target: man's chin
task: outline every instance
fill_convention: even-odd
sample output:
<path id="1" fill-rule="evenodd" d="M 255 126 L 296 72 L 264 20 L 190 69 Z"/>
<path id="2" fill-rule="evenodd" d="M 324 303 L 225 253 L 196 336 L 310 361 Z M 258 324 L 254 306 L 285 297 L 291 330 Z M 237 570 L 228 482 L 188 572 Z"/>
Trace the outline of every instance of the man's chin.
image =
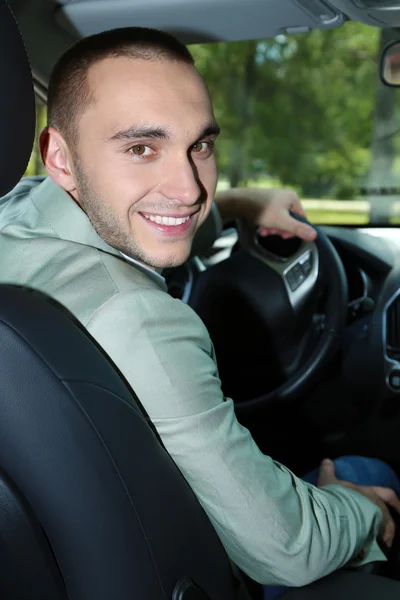
<path id="1" fill-rule="evenodd" d="M 152 266 L 154 269 L 161 270 L 178 267 L 182 265 L 186 262 L 189 257 L 189 254 L 184 257 L 171 257 L 163 259 L 158 259 L 153 261 L 153 265 Z"/>
<path id="2" fill-rule="evenodd" d="M 190 248 L 183 251 L 177 252 L 148 254 L 146 262 L 147 265 L 154 269 L 161 270 L 171 268 L 178 267 L 184 264 L 188 259 L 190 255 Z"/>

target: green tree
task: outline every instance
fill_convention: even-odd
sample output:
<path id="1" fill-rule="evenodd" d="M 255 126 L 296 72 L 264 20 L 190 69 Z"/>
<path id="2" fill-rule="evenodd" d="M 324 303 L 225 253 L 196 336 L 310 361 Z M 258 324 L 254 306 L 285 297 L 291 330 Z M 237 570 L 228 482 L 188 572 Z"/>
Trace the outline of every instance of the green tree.
<path id="1" fill-rule="evenodd" d="M 214 101 L 215 111 L 223 133 L 218 152 L 221 173 L 234 185 L 261 175 L 280 180 L 284 185 L 294 186 L 305 195 L 313 195 L 318 197 L 351 195 L 368 174 L 371 139 L 371 118 L 373 109 L 378 37 L 378 30 L 356 23 L 349 23 L 337 30 L 325 31 L 316 30 L 308 34 L 264 40 L 196 46 L 192 48 L 199 69 L 207 81 Z"/>

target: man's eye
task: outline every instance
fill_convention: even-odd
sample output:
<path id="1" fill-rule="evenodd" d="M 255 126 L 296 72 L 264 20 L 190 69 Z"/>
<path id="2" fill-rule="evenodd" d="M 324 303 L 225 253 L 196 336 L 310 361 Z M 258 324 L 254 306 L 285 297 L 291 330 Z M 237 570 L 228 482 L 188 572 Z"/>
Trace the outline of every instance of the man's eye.
<path id="1" fill-rule="evenodd" d="M 148 146 L 141 144 L 139 144 L 134 146 L 129 149 L 129 153 L 135 156 L 140 157 L 146 157 L 150 155 L 152 151 L 151 150 Z"/>
<path id="2" fill-rule="evenodd" d="M 208 141 L 208 142 L 204 141 L 202 142 L 198 142 L 193 145 L 191 151 L 196 154 L 204 153 L 205 154 L 210 154 L 213 148 L 213 142 Z"/>

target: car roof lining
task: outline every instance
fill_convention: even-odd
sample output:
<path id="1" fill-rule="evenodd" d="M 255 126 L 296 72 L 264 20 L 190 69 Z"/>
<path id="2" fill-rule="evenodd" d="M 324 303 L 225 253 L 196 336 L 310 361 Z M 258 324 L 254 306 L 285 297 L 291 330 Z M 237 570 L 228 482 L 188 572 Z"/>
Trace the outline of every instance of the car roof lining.
<path id="1" fill-rule="evenodd" d="M 149 26 L 159 29 L 165 29 L 174 34 L 186 43 L 192 43 L 265 38 L 274 36 L 285 31 L 286 27 L 295 28 L 311 28 L 316 26 L 327 27 L 339 25 L 342 21 L 340 13 L 332 10 L 332 17 L 327 25 L 323 24 L 317 16 L 302 9 L 300 5 L 292 0 L 242 0 L 234 2 L 230 0 L 145 0 L 111 0 L 83 0 L 72 2 L 65 0 L 56 15 L 57 21 L 65 28 L 80 37 L 96 33 L 106 28 L 122 27 L 127 24 L 135 24 Z"/>
<path id="2" fill-rule="evenodd" d="M 306 31 L 314 27 L 332 27 L 340 25 L 343 21 L 342 13 L 335 13 L 331 23 L 321 24 L 317 15 L 305 11 L 296 0 L 145 0 L 63 0 L 8 0 L 20 26 L 25 41 L 35 77 L 44 85 L 47 81 L 55 61 L 76 39 L 102 30 L 131 25 L 147 26 L 166 30 L 174 34 L 185 43 L 193 43 L 265 38 L 274 36 L 285 31 L 289 27 Z"/>
<path id="3" fill-rule="evenodd" d="M 364 9 L 357 8 L 351 0 L 275 0 L 145 0 L 60 0 L 8 0 L 20 26 L 31 61 L 34 78 L 45 88 L 54 62 L 76 39 L 108 29 L 130 25 L 153 27 L 169 31 L 187 44 L 208 42 L 268 38 L 283 33 L 305 32 L 313 28 L 325 29 L 339 27 L 348 18 L 382 25 Z M 393 19 L 396 11 L 391 11 Z"/>

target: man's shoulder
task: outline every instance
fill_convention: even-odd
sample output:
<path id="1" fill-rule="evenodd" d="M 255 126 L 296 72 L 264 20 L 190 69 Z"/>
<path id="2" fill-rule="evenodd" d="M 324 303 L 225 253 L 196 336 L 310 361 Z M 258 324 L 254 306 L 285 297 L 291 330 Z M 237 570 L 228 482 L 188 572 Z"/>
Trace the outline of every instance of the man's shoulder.
<path id="1" fill-rule="evenodd" d="M 175 340 L 190 339 L 209 351 L 211 349 L 209 337 L 206 327 L 198 315 L 185 303 L 170 296 L 168 292 L 155 285 L 144 285 L 139 279 L 136 283 L 132 282 L 128 285 L 120 285 L 116 291 L 107 297 L 103 295 L 86 326 L 92 331 L 106 330 L 117 337 L 128 335 L 134 340 L 138 336 L 144 336 L 148 339 L 154 337 L 157 343 L 165 337 L 171 342 Z"/>
<path id="2" fill-rule="evenodd" d="M 164 292 L 167 290 L 165 283 L 162 277 L 155 274 L 153 276 L 152 272 L 144 267 L 142 269 L 140 264 L 132 264 L 128 262 L 120 255 L 119 256 L 110 254 L 97 250 L 97 258 L 101 266 L 103 272 L 103 276 L 113 282 L 113 285 L 118 292 L 122 293 L 137 290 L 158 290 Z"/>
<path id="3" fill-rule="evenodd" d="M 128 283 L 125 281 L 121 282 L 121 277 L 114 278 L 114 282 L 119 281 L 113 293 L 103 297 L 103 301 L 98 303 L 98 307 L 96 311 L 96 317 L 100 319 L 106 314 L 115 313 L 120 321 L 128 320 L 132 322 L 138 322 L 144 325 L 154 324 L 161 328 L 166 326 L 175 330 L 186 327 L 190 324 L 203 327 L 202 321 L 190 307 L 183 302 L 170 296 L 167 291 L 153 283 L 145 282 L 143 277 L 136 273 L 136 277 Z M 128 269 L 133 267 L 127 265 Z"/>
<path id="4" fill-rule="evenodd" d="M 164 303 L 170 296 L 147 274 L 134 266 L 129 264 L 121 257 L 111 255 L 96 248 L 62 240 L 52 239 L 45 253 L 46 240 L 42 240 L 43 247 L 40 252 L 43 258 L 43 264 L 42 276 L 47 281 L 43 284 L 38 275 L 34 278 L 33 283 L 65 305 L 85 326 L 97 311 L 106 306 L 110 310 L 119 305 L 118 311 L 127 303 L 131 303 L 133 298 L 137 298 L 141 294 L 152 297 L 161 298 Z"/>
<path id="5" fill-rule="evenodd" d="M 175 369 L 191 360 L 190 356 L 196 355 L 197 367 L 201 364 L 201 356 L 213 357 L 213 347 L 205 325 L 194 311 L 181 300 L 172 298 L 168 293 L 158 288 L 144 288 L 139 286 L 130 290 L 120 291 L 99 305 L 85 325 L 88 330 L 122 370 L 123 364 L 128 372 L 132 369 L 131 360 L 138 360 L 142 363 L 147 361 L 146 369 L 155 362 L 171 363 Z"/>

